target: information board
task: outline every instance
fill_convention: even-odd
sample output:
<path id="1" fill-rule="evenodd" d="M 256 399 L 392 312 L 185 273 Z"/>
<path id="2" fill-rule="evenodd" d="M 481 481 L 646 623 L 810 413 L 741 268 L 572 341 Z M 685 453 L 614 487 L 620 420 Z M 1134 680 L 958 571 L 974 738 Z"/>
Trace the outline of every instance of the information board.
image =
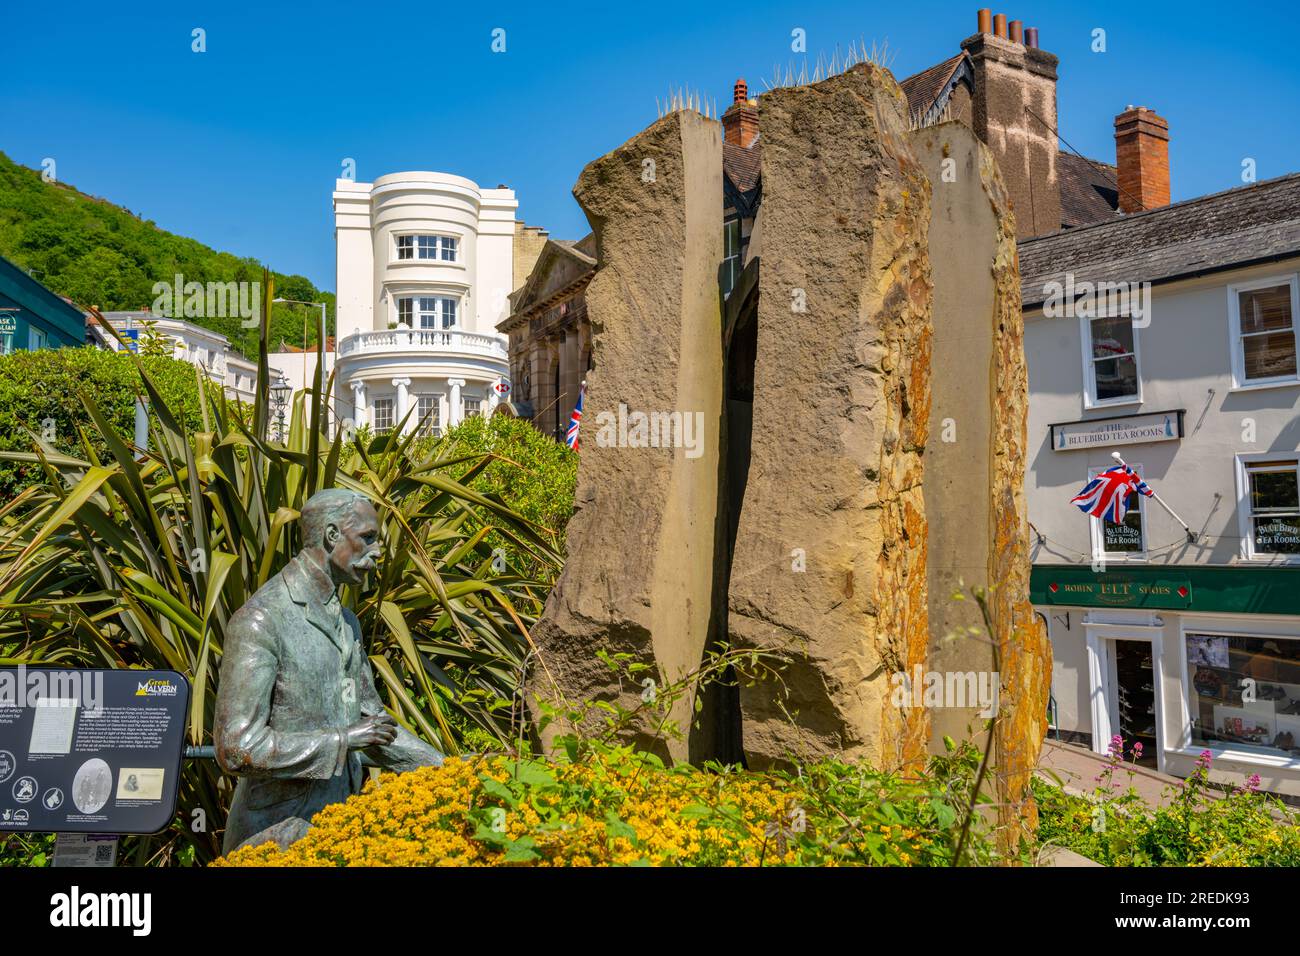
<path id="1" fill-rule="evenodd" d="M 175 813 L 190 687 L 184 677 L 172 671 L 66 669 L 20 666 L 0 669 L 0 830 L 100 833 L 155 833 L 167 827 Z"/>

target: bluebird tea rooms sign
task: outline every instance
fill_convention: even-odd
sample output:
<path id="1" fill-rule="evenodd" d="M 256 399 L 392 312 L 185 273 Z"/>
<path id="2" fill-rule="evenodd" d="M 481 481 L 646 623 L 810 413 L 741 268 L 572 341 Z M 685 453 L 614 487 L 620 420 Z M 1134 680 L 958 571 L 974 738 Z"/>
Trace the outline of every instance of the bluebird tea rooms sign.
<path id="1" fill-rule="evenodd" d="M 1184 435 L 1183 421 L 1185 409 L 1178 409 L 1139 415 L 1118 416 L 1050 425 L 1052 448 L 1056 451 L 1067 451 L 1091 448 L 1180 440 Z"/>

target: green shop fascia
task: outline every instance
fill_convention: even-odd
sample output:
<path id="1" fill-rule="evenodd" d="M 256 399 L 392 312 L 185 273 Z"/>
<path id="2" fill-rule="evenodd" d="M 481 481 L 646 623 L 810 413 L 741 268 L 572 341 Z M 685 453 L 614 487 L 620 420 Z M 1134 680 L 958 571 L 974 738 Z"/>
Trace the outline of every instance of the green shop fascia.
<path id="1" fill-rule="evenodd" d="M 1089 565 L 1042 565 L 1032 567 L 1029 599 L 1036 606 L 1053 606 L 1177 610 L 1195 613 L 1234 615 L 1300 615 L 1300 566 L 1240 567 L 1177 565 L 1113 568 L 1095 572 Z"/>

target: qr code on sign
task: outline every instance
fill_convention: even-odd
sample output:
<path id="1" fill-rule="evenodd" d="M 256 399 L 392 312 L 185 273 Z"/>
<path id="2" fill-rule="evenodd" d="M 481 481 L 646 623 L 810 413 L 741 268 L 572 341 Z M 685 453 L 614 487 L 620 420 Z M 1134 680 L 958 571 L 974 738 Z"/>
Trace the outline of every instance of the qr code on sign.
<path id="1" fill-rule="evenodd" d="M 113 861 L 114 846 L 110 844 L 105 844 L 95 848 L 95 863 L 109 863 Z"/>

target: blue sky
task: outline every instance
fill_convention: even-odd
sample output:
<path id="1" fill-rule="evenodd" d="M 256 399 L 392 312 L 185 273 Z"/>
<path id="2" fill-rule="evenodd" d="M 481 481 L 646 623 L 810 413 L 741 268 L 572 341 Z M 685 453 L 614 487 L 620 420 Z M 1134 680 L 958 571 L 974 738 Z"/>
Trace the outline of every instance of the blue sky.
<path id="1" fill-rule="evenodd" d="M 553 4 L 321 3 L 310 5 L 263 3 L 11 4 L 3 17 L 6 37 L 0 86 L 0 150 L 29 167 L 54 157 L 60 179 L 215 248 L 257 258 L 284 272 L 305 274 L 323 289 L 335 287 L 330 193 L 345 157 L 355 158 L 360 180 L 406 169 L 433 169 L 465 175 L 485 186 L 510 185 L 521 199 L 520 216 L 562 238 L 579 238 L 588 228 L 570 192 L 583 164 L 620 144 L 656 118 L 655 100 L 673 86 L 691 86 L 725 107 L 735 78 L 744 74 L 754 95 L 779 65 L 803 61 L 791 51 L 791 30 L 805 29 L 809 58 L 856 40 L 887 42 L 899 79 L 956 53 L 961 40 L 975 31 L 977 2 L 839 3 Z M 1040 45 L 1060 57 L 1059 109 L 1061 134 L 1087 156 L 1114 161 L 1112 117 L 1129 104 L 1150 106 L 1169 119 L 1174 200 L 1240 185 L 1242 159 L 1254 158 L 1260 180 L 1300 169 L 1300 79 L 1294 66 L 1300 30 L 1291 4 L 1130 3 L 1027 3 L 994 9 L 1040 29 Z M 207 52 L 191 52 L 191 30 L 206 30 Z M 493 28 L 506 30 L 506 53 L 491 52 Z M 1106 30 L 1106 53 L 1091 52 L 1095 28 Z"/>

